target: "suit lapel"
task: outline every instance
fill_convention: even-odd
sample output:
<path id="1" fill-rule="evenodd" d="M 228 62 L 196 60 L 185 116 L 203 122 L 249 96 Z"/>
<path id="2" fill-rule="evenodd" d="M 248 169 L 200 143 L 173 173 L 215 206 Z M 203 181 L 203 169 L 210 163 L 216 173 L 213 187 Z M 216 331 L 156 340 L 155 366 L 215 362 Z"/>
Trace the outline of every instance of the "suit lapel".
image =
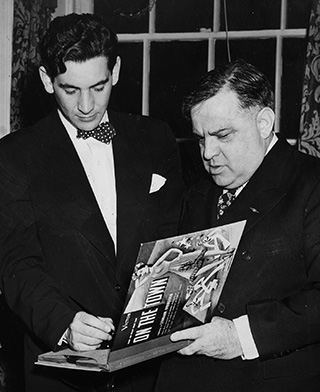
<path id="1" fill-rule="evenodd" d="M 47 120 L 42 129 L 40 137 L 43 151 L 43 169 L 50 174 L 44 176 L 44 183 L 49 188 L 52 195 L 63 212 L 77 227 L 103 254 L 109 258 L 115 269 L 115 256 L 114 245 L 95 198 L 77 153 L 56 111 Z M 137 127 L 131 118 L 115 113 L 109 113 L 110 121 L 116 129 L 117 134 L 113 141 L 113 147 L 117 197 L 117 266 L 136 247 L 140 224 L 142 220 L 142 214 L 144 199 L 149 191 L 152 172 L 150 161 L 144 158 L 145 152 L 145 147 L 142 140 L 138 137 Z M 46 151 L 50 151 L 49 156 Z"/>
<path id="2" fill-rule="evenodd" d="M 55 198 L 61 210 L 80 231 L 86 237 L 114 264 L 115 260 L 113 242 L 102 216 L 80 160 L 74 147 L 56 112 L 48 121 L 48 126 L 43 128 L 42 149 L 44 153 L 44 169 L 48 171 L 49 175 L 45 177 L 45 183 L 48 187 L 52 196 Z M 50 150 L 50 154 L 46 153 Z"/>
<path id="3" fill-rule="evenodd" d="M 214 185 L 213 181 L 206 181 L 198 190 L 198 195 L 195 201 L 194 209 L 197 210 L 202 205 L 201 212 L 198 217 L 193 217 L 193 221 L 198 220 L 197 228 L 200 228 L 227 224 L 245 219 L 247 222 L 244 233 L 249 231 L 285 197 L 287 193 L 284 178 L 284 173 L 286 170 L 287 162 L 291 153 L 290 148 L 285 141 L 279 140 L 265 158 L 261 165 L 241 192 L 231 205 L 218 221 L 216 217 L 216 205 L 222 189 Z"/>
<path id="4" fill-rule="evenodd" d="M 245 219 L 247 220 L 246 226 L 244 231 L 245 233 L 251 229 L 271 211 L 281 200 L 287 193 L 278 188 L 274 189 L 253 191 L 251 192 L 249 187 L 243 190 L 226 212 L 219 220 L 217 224 L 221 225 L 227 223 L 239 221 Z"/>
<path id="5" fill-rule="evenodd" d="M 145 198 L 149 191 L 151 179 L 152 169 L 149 160 L 144 158 L 145 152 L 145 148 L 137 130 L 136 125 L 132 118 L 116 113 L 109 112 L 110 121 L 116 129 L 117 134 L 113 141 L 114 162 L 115 168 L 117 196 L 117 268 L 121 269 L 121 264 L 129 254 L 132 259 L 132 249 L 135 249 L 138 242 L 139 227 L 143 218 L 143 206 Z"/>

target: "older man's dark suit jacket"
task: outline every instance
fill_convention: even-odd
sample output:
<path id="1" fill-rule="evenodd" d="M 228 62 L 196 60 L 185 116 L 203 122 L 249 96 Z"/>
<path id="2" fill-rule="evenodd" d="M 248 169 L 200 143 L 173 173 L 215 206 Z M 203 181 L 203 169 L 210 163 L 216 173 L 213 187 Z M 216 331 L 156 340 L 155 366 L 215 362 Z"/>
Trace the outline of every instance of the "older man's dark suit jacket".
<path id="1" fill-rule="evenodd" d="M 26 343 L 26 374 L 28 391 L 66 391 L 73 390 L 53 380 L 61 375 L 54 369 L 41 369 L 33 364 L 39 353 L 53 349 L 79 309 L 72 299 L 80 303 L 94 314 L 111 317 L 117 323 L 123 304 L 140 243 L 175 234 L 180 213 L 180 201 L 182 197 L 182 184 L 178 154 L 174 138 L 167 126 L 162 122 L 145 117 L 113 113 L 109 113 L 110 121 L 118 131 L 113 143 L 117 197 L 117 256 L 110 236 L 81 163 L 71 141 L 56 112 L 31 127 L 7 136 L 0 141 L 0 246 L 1 284 L 6 300 L 13 311 L 22 319 L 30 333 Z M 66 371 L 62 377 L 72 384 L 78 381 L 84 391 L 92 391 L 85 383 L 93 378 L 92 374 Z M 165 184 L 158 192 L 150 193 L 152 177 L 154 173 L 167 179 Z M 127 378 L 121 375 L 120 382 Z"/>
<path id="2" fill-rule="evenodd" d="M 198 230 L 246 219 L 246 227 L 218 305 L 213 315 L 231 319 L 247 314 L 252 332 L 260 357 L 254 360 L 246 361 L 239 358 L 231 360 L 218 360 L 203 356 L 184 357 L 176 354 L 164 361 L 160 374 L 157 391 L 218 392 L 302 391 L 320 391 L 320 160 L 297 152 L 284 141 L 279 140 L 267 155 L 261 165 L 240 194 L 217 223 L 216 216 L 216 201 L 221 192 L 211 179 L 204 180 L 189 191 L 184 212 L 183 231 Z"/>

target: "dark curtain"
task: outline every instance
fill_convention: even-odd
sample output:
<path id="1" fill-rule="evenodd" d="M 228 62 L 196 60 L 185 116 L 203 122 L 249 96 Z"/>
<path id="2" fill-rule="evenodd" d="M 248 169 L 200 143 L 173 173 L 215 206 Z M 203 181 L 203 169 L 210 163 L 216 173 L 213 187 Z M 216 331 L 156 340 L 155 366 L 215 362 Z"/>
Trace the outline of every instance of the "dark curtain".
<path id="1" fill-rule="evenodd" d="M 299 150 L 308 154 L 315 156 L 320 157 L 320 119 L 319 115 L 320 109 L 320 0 L 313 0 L 313 5 L 310 17 L 310 23 L 308 31 L 308 40 L 307 45 L 305 71 L 303 85 L 303 92 L 300 122 L 300 134 L 298 142 L 298 146 Z"/>
<path id="2" fill-rule="evenodd" d="M 13 42 L 11 104 L 10 116 L 11 132 L 23 127 L 31 124 L 44 115 L 49 109 L 50 102 L 43 90 L 38 74 L 39 57 L 37 49 L 37 46 L 51 20 L 51 15 L 57 5 L 57 0 L 14 0 Z"/>
<path id="3" fill-rule="evenodd" d="M 13 40 L 12 49 L 12 78 L 10 112 L 11 133 L 12 132 L 35 121 L 37 116 L 41 116 L 43 111 L 43 103 L 41 104 L 40 94 L 43 94 L 43 88 L 40 93 L 39 79 L 37 70 L 39 63 L 37 48 L 38 43 L 51 20 L 51 14 L 57 6 L 57 0 L 14 0 Z M 20 321 L 11 311 L 6 304 L 4 296 L 0 293 L 0 392 L 24 392 L 23 357 L 23 326 Z"/>

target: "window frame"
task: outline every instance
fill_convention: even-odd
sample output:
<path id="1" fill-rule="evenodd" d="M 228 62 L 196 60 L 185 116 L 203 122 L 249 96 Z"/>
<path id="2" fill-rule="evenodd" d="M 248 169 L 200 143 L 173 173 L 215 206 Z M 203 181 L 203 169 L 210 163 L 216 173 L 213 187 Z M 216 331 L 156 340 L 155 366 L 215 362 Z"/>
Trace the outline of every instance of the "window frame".
<path id="1" fill-rule="evenodd" d="M 143 77 L 142 84 L 142 104 L 141 113 L 144 115 L 149 115 L 150 65 L 151 42 L 190 41 L 207 41 L 208 58 L 207 71 L 212 70 L 215 66 L 215 45 L 217 41 L 226 41 L 227 35 L 225 31 L 220 31 L 220 24 L 221 8 L 223 5 L 223 0 L 214 0 L 213 13 L 213 32 L 193 32 L 171 33 L 158 33 L 155 31 L 156 11 L 157 3 L 153 0 L 149 0 L 150 7 L 149 18 L 149 29 L 147 33 L 118 33 L 119 43 L 143 42 L 143 56 L 142 73 Z M 276 114 L 275 131 L 279 133 L 280 124 L 281 104 L 281 88 L 283 65 L 283 40 L 286 38 L 295 38 L 300 39 L 306 37 L 307 32 L 307 28 L 287 28 L 287 18 L 288 0 L 281 0 L 281 14 L 280 25 L 279 29 L 257 30 L 228 31 L 228 37 L 230 41 L 241 39 L 261 39 L 272 38 L 276 40 L 275 69 L 275 108 Z"/>

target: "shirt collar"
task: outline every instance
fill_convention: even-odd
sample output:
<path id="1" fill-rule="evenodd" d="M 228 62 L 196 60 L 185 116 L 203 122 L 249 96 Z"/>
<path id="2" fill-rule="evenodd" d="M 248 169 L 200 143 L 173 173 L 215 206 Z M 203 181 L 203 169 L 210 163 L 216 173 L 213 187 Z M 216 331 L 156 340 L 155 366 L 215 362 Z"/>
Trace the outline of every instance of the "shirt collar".
<path id="1" fill-rule="evenodd" d="M 273 136 L 271 141 L 268 147 L 265 155 L 267 155 L 272 148 L 276 143 L 278 141 L 278 137 L 277 137 L 276 133 L 273 133 Z"/>

